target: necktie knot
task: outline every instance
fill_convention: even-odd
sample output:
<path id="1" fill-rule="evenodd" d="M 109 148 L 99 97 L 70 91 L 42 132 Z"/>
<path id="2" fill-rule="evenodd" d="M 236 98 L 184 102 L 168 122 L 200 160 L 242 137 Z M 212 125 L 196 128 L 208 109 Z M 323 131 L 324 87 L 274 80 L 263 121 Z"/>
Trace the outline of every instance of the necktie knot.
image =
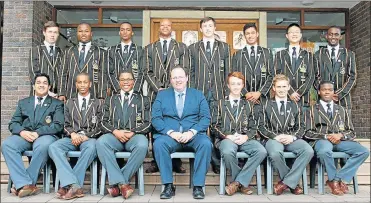
<path id="1" fill-rule="evenodd" d="M 238 100 L 237 99 L 232 101 L 234 101 L 233 107 L 237 107 L 238 105 Z"/>
<path id="2" fill-rule="evenodd" d="M 166 44 L 167 44 L 167 40 L 164 40 L 163 43 Z"/>
<path id="3" fill-rule="evenodd" d="M 328 110 L 331 111 L 331 104 L 329 103 L 327 103 Z"/>
<path id="4" fill-rule="evenodd" d="M 251 50 L 254 50 L 254 46 L 251 46 Z"/>
<path id="5" fill-rule="evenodd" d="M 210 41 L 207 41 L 207 45 L 210 46 Z"/>
<path id="6" fill-rule="evenodd" d="M 281 105 L 284 105 L 284 101 L 280 101 Z"/>
<path id="7" fill-rule="evenodd" d="M 41 103 L 43 99 L 42 97 L 37 97 L 38 103 L 38 104 L 42 104 Z"/>
<path id="8" fill-rule="evenodd" d="M 180 98 L 182 98 L 184 94 L 185 93 L 179 93 L 178 96 Z"/>
<path id="9" fill-rule="evenodd" d="M 126 101 L 129 97 L 129 94 L 130 93 L 126 92 L 124 94 L 124 98 Z"/>
<path id="10" fill-rule="evenodd" d="M 335 51 L 335 48 L 333 46 L 332 51 Z"/>
<path id="11" fill-rule="evenodd" d="M 292 47 L 293 51 L 295 52 L 296 51 L 296 47 Z"/>

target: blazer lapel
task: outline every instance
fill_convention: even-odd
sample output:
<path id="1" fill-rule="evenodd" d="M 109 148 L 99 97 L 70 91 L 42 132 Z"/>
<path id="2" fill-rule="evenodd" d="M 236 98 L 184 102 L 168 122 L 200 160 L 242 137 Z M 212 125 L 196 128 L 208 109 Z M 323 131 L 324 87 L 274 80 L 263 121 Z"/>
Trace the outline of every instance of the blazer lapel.
<path id="1" fill-rule="evenodd" d="M 344 47 L 340 47 L 338 53 L 337 57 L 336 58 L 335 64 L 333 72 L 334 74 L 332 75 L 335 75 L 338 71 L 339 73 L 339 70 L 342 64 L 342 58 L 341 56 L 345 53 L 345 49 Z"/>
<path id="2" fill-rule="evenodd" d="M 78 112 L 79 119 L 77 120 L 82 121 L 78 123 L 82 124 L 83 123 L 82 118 L 81 111 L 80 113 L 79 103 L 77 98 L 73 98 L 72 100 L 73 100 L 74 109 L 75 107 L 77 114 Z"/>
<path id="3" fill-rule="evenodd" d="M 233 121 L 234 124 L 236 121 L 236 120 L 233 114 L 233 107 L 231 106 L 229 96 L 227 96 L 225 100 L 225 103 L 224 104 L 226 108 L 226 110 L 228 113 L 228 115 L 231 121 Z"/>
<path id="4" fill-rule="evenodd" d="M 161 43 L 160 41 L 157 41 L 155 45 L 155 47 L 158 59 L 160 63 L 160 65 L 164 70 L 165 68 L 165 67 L 162 60 L 162 55 L 163 55 Z"/>
<path id="5" fill-rule="evenodd" d="M 286 106 L 286 110 L 285 114 L 286 114 L 283 128 L 285 129 L 287 125 L 288 121 L 289 120 L 292 113 L 292 104 L 293 104 L 292 102 L 288 100 Z"/>
<path id="6" fill-rule="evenodd" d="M 263 53 L 263 51 L 261 47 L 259 46 L 257 46 L 257 58 L 255 64 L 254 71 L 256 71 L 257 69 L 257 67 L 259 67 L 259 65 L 263 59 L 265 57 L 262 57 Z M 259 70 L 261 69 L 258 69 L 258 71 Z"/>
<path id="7" fill-rule="evenodd" d="M 128 116 L 127 114 L 128 118 L 126 121 L 126 123 L 124 123 L 124 126 L 128 125 L 127 124 L 131 119 L 132 114 L 135 107 L 134 103 L 135 104 L 138 104 L 139 103 L 137 97 L 136 93 L 133 93 L 131 98 L 129 98 L 129 102 L 131 103 L 128 103 L 128 112 L 127 110 Z"/>
<path id="8" fill-rule="evenodd" d="M 176 107 L 176 103 L 175 96 L 176 96 L 173 88 L 170 89 L 172 89 L 170 99 L 169 97 L 170 104 L 172 107 L 175 114 L 176 115 L 179 117 Z M 184 107 L 183 110 L 184 112 Z"/>
<path id="9" fill-rule="evenodd" d="M 28 106 L 26 108 L 29 116 L 30 122 L 33 126 L 36 125 L 35 118 L 35 96 L 31 96 L 28 101 Z"/>
<path id="10" fill-rule="evenodd" d="M 96 48 L 93 44 L 88 51 L 86 52 L 88 52 L 85 58 L 85 63 L 83 69 L 80 71 L 82 72 L 87 68 L 90 61 L 93 57 L 94 51 Z"/>
<path id="11" fill-rule="evenodd" d="M 199 49 L 201 52 L 202 57 L 204 62 L 205 62 L 208 67 L 210 67 L 211 62 L 208 61 L 206 54 L 206 52 L 203 41 L 201 40 L 199 43 Z M 199 60 L 201 60 L 200 58 Z"/>
<path id="12" fill-rule="evenodd" d="M 250 106 L 250 104 L 243 99 L 240 99 L 239 105 L 238 108 L 238 115 L 236 121 L 236 125 L 238 125 L 238 122 L 239 124 L 242 117 L 242 114 L 246 111 L 248 110 L 244 108 L 249 108 Z"/>
<path id="13" fill-rule="evenodd" d="M 78 51 L 79 46 L 77 45 L 72 48 L 74 61 L 75 61 L 75 69 L 76 67 L 79 72 L 79 49 Z"/>
<path id="14" fill-rule="evenodd" d="M 95 98 L 90 98 L 89 101 L 86 112 L 85 113 L 85 120 L 81 123 L 83 123 L 83 125 L 89 120 L 90 116 L 88 116 L 91 112 L 93 108 L 92 107 L 93 102 L 94 104 Z"/>
<path id="15" fill-rule="evenodd" d="M 35 118 L 37 119 L 36 122 L 38 124 L 40 122 L 41 116 L 42 118 L 45 112 L 50 106 L 52 101 L 51 97 L 47 96 L 40 109 L 39 108 L 39 112 L 37 112 L 38 116 Z"/>
<path id="16" fill-rule="evenodd" d="M 122 53 L 123 52 L 122 48 L 121 43 L 117 45 L 115 50 L 118 56 L 119 59 L 119 63 L 122 65 L 119 67 L 125 67 L 125 63 Z M 116 55 L 115 58 L 117 58 Z"/>
<path id="17" fill-rule="evenodd" d="M 316 106 L 318 110 L 319 114 L 321 117 L 321 118 L 325 120 L 328 126 L 331 126 L 331 122 L 327 115 L 327 114 L 323 107 L 320 103 L 317 103 Z"/>
<path id="18" fill-rule="evenodd" d="M 132 43 L 129 49 L 129 55 L 125 63 L 125 67 L 128 67 L 128 64 L 131 59 L 137 48 L 135 44 L 133 43 Z"/>
<path id="19" fill-rule="evenodd" d="M 292 75 L 294 75 L 293 69 L 291 61 L 291 56 L 290 58 L 289 50 L 287 49 L 284 51 L 283 52 L 285 61 L 285 65 L 291 74 Z"/>
<path id="20" fill-rule="evenodd" d="M 300 49 L 299 54 L 297 59 L 296 62 L 296 67 L 293 67 L 293 73 L 295 73 L 299 70 L 299 66 L 300 66 L 306 54 L 306 51 L 301 48 Z"/>
<path id="21" fill-rule="evenodd" d="M 275 100 L 271 100 L 270 102 L 272 113 L 276 118 L 276 120 L 279 124 L 282 130 L 283 128 L 283 123 L 284 125 L 283 120 L 281 123 L 281 120 L 279 116 L 279 112 L 277 104 Z"/>
<path id="22" fill-rule="evenodd" d="M 335 124 L 340 116 L 339 111 L 340 111 L 339 106 L 334 103 L 333 106 L 333 116 L 332 125 L 336 125 Z"/>

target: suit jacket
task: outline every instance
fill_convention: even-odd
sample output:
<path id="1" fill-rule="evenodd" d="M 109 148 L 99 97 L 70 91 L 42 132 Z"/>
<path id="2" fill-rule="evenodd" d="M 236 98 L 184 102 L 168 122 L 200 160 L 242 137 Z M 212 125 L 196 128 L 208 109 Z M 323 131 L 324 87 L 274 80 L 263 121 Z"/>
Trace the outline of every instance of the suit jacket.
<path id="1" fill-rule="evenodd" d="M 172 39 L 169 43 L 168 53 L 166 63 L 165 65 L 162 59 L 163 52 L 160 40 L 146 46 L 144 50 L 143 57 L 143 68 L 144 76 L 149 86 L 148 95 L 152 103 L 154 101 L 159 88 L 168 88 L 170 84 L 170 73 L 172 68 L 177 65 L 180 65 L 184 67 L 189 67 L 189 59 L 186 45 L 184 43 L 178 42 Z"/>
<path id="2" fill-rule="evenodd" d="M 20 135 L 20 132 L 24 130 L 29 131 L 38 132 L 39 136 L 48 135 L 53 135 L 60 136 L 63 131 L 64 119 L 63 110 L 64 106 L 63 102 L 49 96 L 46 97 L 39 111 L 38 120 L 35 116 L 35 96 L 31 96 L 26 98 L 19 101 L 15 112 L 9 124 L 9 129 L 12 134 L 16 135 Z"/>
<path id="3" fill-rule="evenodd" d="M 128 115 L 123 115 L 123 109 L 122 102 L 120 94 L 116 94 L 110 97 L 106 98 L 104 105 L 103 119 L 101 123 L 101 128 L 104 133 L 112 133 L 115 129 L 122 130 L 128 130 L 133 132 L 137 134 L 146 134 L 151 131 L 150 114 L 149 112 L 150 108 L 150 103 L 147 97 L 141 95 L 135 92 L 133 92 L 128 108 Z M 125 124 L 124 120 L 124 116 L 129 116 L 129 118 Z"/>
<path id="4" fill-rule="evenodd" d="M 259 110 L 259 106 L 252 103 L 244 99 L 240 99 L 240 100 L 237 112 L 237 120 L 233 114 L 233 107 L 231 106 L 229 96 L 224 99 L 220 99 L 216 104 L 215 102 L 212 114 L 212 130 L 215 137 L 215 146 L 218 148 L 222 140 L 226 138 L 227 135 L 232 135 L 237 132 L 237 133 L 248 136 L 249 139 L 254 139 L 257 133 Z"/>
<path id="5" fill-rule="evenodd" d="M 310 144 L 314 145 L 317 140 L 324 139 L 326 134 L 336 133 L 340 133 L 344 135 L 343 140 L 354 140 L 356 136 L 353 125 L 351 120 L 351 116 L 349 114 L 347 109 L 339 105 L 334 104 L 333 109 L 333 118 L 329 119 L 326 112 L 321 104 L 319 102 L 312 106 L 310 110 L 306 111 L 306 129 L 305 138 L 309 140 Z"/>
<path id="6" fill-rule="evenodd" d="M 330 55 L 331 51 L 326 48 L 322 48 L 315 53 L 316 62 L 315 69 L 315 87 L 318 88 L 319 83 L 323 80 L 333 81 L 335 93 L 339 95 L 339 104 L 351 110 L 351 98 L 350 91 L 355 86 L 357 74 L 356 69 L 355 53 L 349 50 L 344 47 L 340 46 L 338 54 L 336 58 L 335 68 L 333 68 Z"/>
<path id="7" fill-rule="evenodd" d="M 102 105 L 99 99 L 91 98 L 90 97 L 89 102 L 87 105 L 87 109 L 85 115 L 85 119 L 83 120 L 79 107 L 79 103 L 78 98 L 74 98 L 67 100 L 64 110 L 65 121 L 65 125 L 64 129 L 67 136 L 70 136 L 73 132 L 77 133 L 81 131 L 84 131 L 88 137 L 93 138 L 98 138 L 101 133 L 99 122 L 100 124 L 102 117 Z"/>
<path id="8" fill-rule="evenodd" d="M 80 72 L 79 65 L 79 54 L 78 45 L 70 47 L 66 51 L 64 57 L 62 74 L 61 75 L 61 81 L 59 89 L 59 95 L 64 95 L 68 99 L 76 97 L 78 92 L 75 85 L 76 77 L 79 73 L 84 72 L 89 74 L 92 81 L 92 86 L 90 89 L 90 93 L 96 98 L 106 98 L 107 94 L 107 70 L 106 68 L 107 64 L 106 60 L 107 54 L 105 50 L 98 47 L 94 45 L 92 45 L 85 58 L 85 64 L 82 70 Z"/>
<path id="9" fill-rule="evenodd" d="M 107 52 L 108 54 L 107 60 L 108 64 L 108 73 L 109 81 L 115 94 L 120 92 L 119 80 L 119 76 L 121 71 L 128 70 L 132 71 L 134 75 L 135 80 L 134 91 L 138 92 L 142 92 L 142 89 L 144 80 L 142 68 L 142 55 L 143 50 L 141 46 L 137 46 L 136 44 L 132 43 L 129 49 L 126 60 L 123 54 L 123 48 L 120 44 L 110 47 Z"/>
<path id="10" fill-rule="evenodd" d="M 203 41 L 202 40 L 193 44 L 188 47 L 189 51 L 190 61 L 190 87 L 193 87 L 203 92 L 205 96 L 207 95 L 210 87 L 213 94 L 214 100 L 219 100 L 224 98 L 225 88 L 225 82 L 227 75 L 231 72 L 230 61 L 230 48 L 228 44 L 217 40 L 216 39 L 213 46 L 213 50 L 211 50 L 211 59 L 209 62 L 207 59 L 206 53 Z"/>
<path id="11" fill-rule="evenodd" d="M 59 84 L 62 67 L 62 60 L 65 52 L 55 45 L 54 54 L 50 56 L 46 46 L 43 44 L 31 48 L 29 63 L 29 75 L 32 86 L 36 83 L 34 79 L 37 73 L 45 73 L 49 75 L 51 88 L 50 91 L 56 93 L 57 93 Z M 34 96 L 34 91 L 31 87 L 30 96 Z"/>
<path id="12" fill-rule="evenodd" d="M 301 111 L 300 105 L 295 102 L 288 99 L 286 105 L 285 120 L 282 119 L 275 99 L 271 99 L 266 101 L 261 107 L 259 114 L 259 124 L 258 131 L 264 143 L 269 139 L 273 139 L 277 136 L 281 134 L 286 134 L 294 136 L 298 139 L 300 139 L 304 136 L 305 130 L 304 114 Z"/>
<path id="13" fill-rule="evenodd" d="M 184 107 L 183 112 L 180 118 L 177 112 L 176 107 L 175 93 L 173 88 L 169 88 L 159 92 L 153 104 L 152 109 L 152 124 L 158 134 L 154 134 L 154 138 L 160 135 L 167 135 L 168 130 L 173 130 L 179 133 L 180 126 L 182 126 L 184 132 L 188 131 L 191 129 L 197 130 L 197 134 L 206 134 L 207 128 L 209 127 L 211 118 L 208 104 L 203 94 L 199 91 L 193 88 L 187 88 L 184 103 Z"/>
<path id="14" fill-rule="evenodd" d="M 257 54 L 255 66 L 253 68 L 250 63 L 248 51 L 246 47 L 234 53 L 232 60 L 232 71 L 242 72 L 246 79 L 245 83 L 245 87 L 242 91 L 243 96 L 244 95 L 249 92 L 254 92 L 259 91 L 262 95 L 262 97 L 269 98 L 269 92 L 271 88 L 274 75 L 275 74 L 273 64 L 273 56 L 271 50 L 260 46 L 257 46 Z"/>
<path id="15" fill-rule="evenodd" d="M 298 93 L 301 97 L 299 103 L 303 106 L 309 106 L 310 98 L 309 91 L 312 86 L 314 82 L 314 68 L 315 60 L 313 54 L 303 49 L 299 50 L 297 61 L 296 63 L 296 67 L 292 67 L 291 59 L 289 54 L 289 50 L 285 49 L 280 51 L 276 53 L 275 63 L 274 68 L 275 66 L 275 74 L 283 74 L 287 76 L 290 80 L 291 89 L 289 91 L 290 96 L 294 91 Z"/>

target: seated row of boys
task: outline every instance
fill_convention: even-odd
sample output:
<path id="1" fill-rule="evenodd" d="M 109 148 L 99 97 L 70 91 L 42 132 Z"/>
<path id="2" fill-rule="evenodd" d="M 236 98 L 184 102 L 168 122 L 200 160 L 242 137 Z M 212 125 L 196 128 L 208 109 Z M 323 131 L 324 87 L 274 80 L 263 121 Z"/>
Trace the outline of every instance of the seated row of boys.
<path id="1" fill-rule="evenodd" d="M 346 183 L 350 182 L 359 167 L 369 157 L 369 151 L 354 140 L 355 136 L 351 120 L 346 109 L 332 102 L 334 87 L 331 82 L 321 81 L 319 88 L 319 101 L 308 110 L 303 113 L 299 104 L 287 98 L 291 83 L 285 75 L 277 74 L 273 80 L 274 98 L 261 104 L 255 104 L 240 97 L 246 78 L 239 72 L 233 72 L 228 75 L 227 85 L 230 95 L 214 104 L 211 114 L 206 100 L 202 92 L 192 88 L 187 88 L 188 78 L 187 71 L 179 66 L 172 69 L 170 79 L 171 87 L 159 92 L 152 107 L 147 98 L 133 91 L 135 81 L 132 72 L 122 72 L 119 77 L 120 93 L 107 98 L 104 103 L 90 95 L 91 81 L 88 74 L 80 73 L 75 80 L 78 91 L 78 97 L 69 99 L 64 107 L 62 102 L 47 95 L 50 85 L 48 74 L 40 74 L 35 77 L 35 95 L 19 101 L 16 111 L 9 124 L 9 129 L 12 135 L 4 140 L 2 150 L 14 187 L 11 192 L 20 197 L 36 194 L 38 190 L 36 183 L 40 170 L 46 163 L 49 155 L 56 165 L 61 183 L 57 196 L 67 200 L 84 196 L 83 187 L 86 169 L 97 156 L 102 164 L 107 170 L 109 185 L 107 189 L 110 195 L 115 197 L 121 194 L 126 200 L 135 191 L 129 184 L 131 178 L 143 162 L 148 150 L 148 140 L 145 135 L 154 128 L 154 148 L 156 161 L 160 169 L 161 181 L 165 186 L 160 195 L 160 199 L 168 199 L 175 195 L 175 188 L 173 184 L 171 154 L 185 147 L 192 149 L 195 153 L 193 184 L 193 198 L 202 200 L 205 196 L 202 188 L 205 184 L 205 178 L 210 164 L 213 143 L 218 149 L 232 175 L 232 181 L 226 188 L 226 194 L 232 195 L 239 191 L 245 194 L 253 194 L 249 184 L 257 166 L 268 156 L 279 173 L 280 180 L 274 187 L 275 194 L 279 195 L 289 188 L 293 194 L 302 194 L 303 190 L 298 183 L 305 168 L 312 158 L 315 152 L 320 161 L 325 165 L 328 176 L 327 184 L 334 195 L 342 195 L 348 192 Z M 334 150 L 347 153 L 351 157 L 338 172 L 331 154 Z M 127 150 L 131 155 L 124 167 L 120 168 L 113 153 Z M 71 167 L 66 157 L 67 151 L 78 151 L 82 152 L 75 166 Z M 291 168 L 287 167 L 283 154 L 285 150 L 298 155 Z M 236 158 L 237 151 L 246 152 L 250 157 L 241 169 Z M 22 153 L 28 150 L 33 150 L 33 156 L 27 169 L 23 166 Z M 206 133 L 211 123 L 212 134 L 216 136 L 216 142 L 212 143 Z M 64 137 L 59 139 L 64 132 Z"/>

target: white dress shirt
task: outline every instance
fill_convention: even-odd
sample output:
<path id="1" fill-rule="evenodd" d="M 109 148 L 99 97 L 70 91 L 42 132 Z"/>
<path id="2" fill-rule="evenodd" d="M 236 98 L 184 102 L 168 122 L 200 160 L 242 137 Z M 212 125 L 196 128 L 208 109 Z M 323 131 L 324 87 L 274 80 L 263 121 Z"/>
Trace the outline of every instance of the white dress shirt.
<path id="1" fill-rule="evenodd" d="M 213 52 L 213 47 L 215 40 L 214 38 L 212 39 L 203 38 L 203 41 L 205 50 L 206 52 L 207 42 L 210 41 L 210 50 L 212 54 Z"/>
<path id="2" fill-rule="evenodd" d="M 251 55 L 251 48 L 252 46 L 247 44 L 246 45 L 247 50 L 250 58 Z M 254 45 L 253 46 L 254 46 L 255 58 L 257 57 L 257 49 L 258 45 L 256 44 Z"/>
<path id="3" fill-rule="evenodd" d="M 123 107 L 123 103 L 125 99 L 125 91 L 121 90 L 120 89 L 121 100 L 121 104 Z M 128 92 L 129 93 L 128 97 L 129 99 L 128 104 L 130 104 L 132 95 L 134 91 L 133 89 Z"/>
<path id="4" fill-rule="evenodd" d="M 85 61 L 86 59 L 87 54 L 91 47 L 92 46 L 91 41 L 85 44 L 86 45 L 85 47 L 85 51 L 84 54 L 85 52 L 84 59 Z M 82 48 L 82 44 L 84 43 L 80 42 L 79 43 L 79 48 L 78 49 L 80 54 L 80 52 Z"/>
<path id="5" fill-rule="evenodd" d="M 337 46 L 333 47 L 329 45 L 327 45 L 328 52 L 330 57 L 331 57 L 332 48 L 335 48 L 334 52 L 335 50 L 335 58 L 336 60 L 339 52 L 340 45 L 338 44 Z"/>
<path id="6" fill-rule="evenodd" d="M 289 53 L 291 61 L 292 63 L 292 59 L 293 49 L 291 48 L 295 47 L 296 49 L 296 56 L 299 57 L 300 47 L 300 45 L 295 46 L 289 45 Z"/>
<path id="7" fill-rule="evenodd" d="M 51 44 L 46 41 L 44 41 L 44 44 L 46 47 L 49 55 L 50 51 L 50 46 L 53 46 L 53 53 L 55 53 L 55 44 Z"/>
<path id="8" fill-rule="evenodd" d="M 281 106 L 281 101 L 284 101 L 285 108 L 286 110 L 287 102 L 287 98 L 283 99 L 277 98 L 276 96 L 275 100 L 277 104 L 278 108 L 279 111 Z"/>
<path id="9" fill-rule="evenodd" d="M 167 52 L 169 52 L 169 45 L 171 41 L 172 38 L 170 36 L 168 39 L 160 38 L 161 47 L 163 47 L 164 43 L 164 39 L 165 40 L 167 41 L 166 46 L 167 44 Z"/>
<path id="10" fill-rule="evenodd" d="M 37 100 L 38 96 L 35 95 L 35 103 L 34 105 L 35 109 L 38 103 L 38 98 Z M 43 95 L 41 102 L 41 107 L 42 105 L 45 100 L 45 98 L 49 95 L 45 95 L 44 97 Z"/>
<path id="11" fill-rule="evenodd" d="M 86 96 L 85 97 L 79 94 L 78 95 L 78 99 L 79 109 L 81 112 L 83 102 L 83 98 L 87 99 L 86 100 L 86 107 L 85 107 L 86 109 L 89 103 L 90 97 L 90 93 Z"/>
<path id="12" fill-rule="evenodd" d="M 123 55 L 124 53 L 124 52 L 125 45 L 128 45 L 128 50 L 127 50 L 129 54 L 130 52 L 130 48 L 132 44 L 132 41 L 131 41 L 128 43 L 121 42 L 122 52 Z"/>
<path id="13" fill-rule="evenodd" d="M 320 100 L 320 102 L 326 113 L 327 113 L 328 108 L 327 104 L 329 103 L 322 100 Z M 330 103 L 330 106 L 332 114 L 333 114 L 333 108 L 334 104 L 332 100 Z"/>

